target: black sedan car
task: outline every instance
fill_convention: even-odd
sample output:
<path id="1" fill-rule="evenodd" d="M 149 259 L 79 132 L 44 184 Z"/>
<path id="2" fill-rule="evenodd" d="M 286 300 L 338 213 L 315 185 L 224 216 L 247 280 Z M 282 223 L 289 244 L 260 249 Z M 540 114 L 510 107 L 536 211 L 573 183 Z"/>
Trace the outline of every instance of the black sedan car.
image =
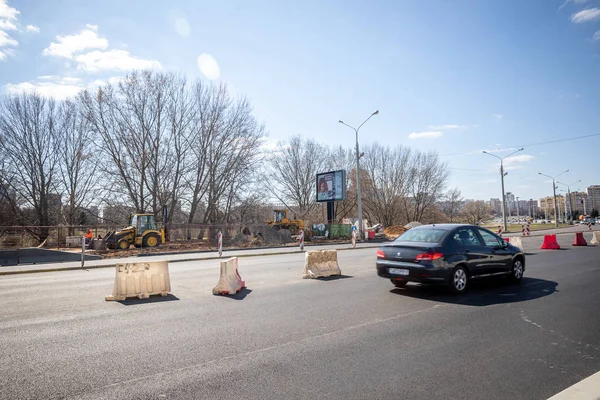
<path id="1" fill-rule="evenodd" d="M 445 283 L 454 293 L 461 293 L 465 291 L 470 280 L 485 277 L 505 275 L 516 281 L 520 281 L 525 271 L 525 255 L 521 249 L 510 244 L 487 229 L 472 225 L 454 224 L 420 225 L 407 231 L 391 243 L 383 245 L 377 252 L 376 268 L 379 276 L 391 280 L 396 287 L 404 287 L 408 282 L 431 283 Z"/>

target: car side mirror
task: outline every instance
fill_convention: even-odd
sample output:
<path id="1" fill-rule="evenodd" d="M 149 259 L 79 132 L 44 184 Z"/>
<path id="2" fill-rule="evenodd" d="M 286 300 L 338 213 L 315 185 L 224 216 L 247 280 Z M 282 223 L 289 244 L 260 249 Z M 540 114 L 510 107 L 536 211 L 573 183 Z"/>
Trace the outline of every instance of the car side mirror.
<path id="1" fill-rule="evenodd" d="M 508 247 L 509 243 L 503 240 L 501 247 L 504 249 Z"/>

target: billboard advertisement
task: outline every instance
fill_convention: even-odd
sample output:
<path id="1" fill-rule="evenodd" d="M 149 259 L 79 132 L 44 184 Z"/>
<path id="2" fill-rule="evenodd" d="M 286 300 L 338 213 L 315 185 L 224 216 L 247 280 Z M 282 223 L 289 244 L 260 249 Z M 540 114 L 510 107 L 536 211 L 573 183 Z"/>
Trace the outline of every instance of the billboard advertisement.
<path id="1" fill-rule="evenodd" d="M 337 170 L 339 171 L 334 171 L 316 174 L 317 196 L 317 202 L 337 201 L 346 199 L 346 170 Z"/>

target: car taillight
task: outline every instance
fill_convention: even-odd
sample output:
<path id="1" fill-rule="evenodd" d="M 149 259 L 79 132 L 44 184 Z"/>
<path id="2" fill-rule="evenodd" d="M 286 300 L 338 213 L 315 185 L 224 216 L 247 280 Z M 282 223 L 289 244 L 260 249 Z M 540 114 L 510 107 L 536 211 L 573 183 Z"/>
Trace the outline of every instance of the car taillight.
<path id="1" fill-rule="evenodd" d="M 377 258 L 386 258 L 386 256 L 383 250 L 379 249 L 377 251 Z"/>
<path id="2" fill-rule="evenodd" d="M 443 253 L 433 252 L 429 252 L 431 253 L 426 253 L 418 254 L 416 257 L 416 261 L 430 261 L 439 259 L 443 257 L 444 255 Z"/>

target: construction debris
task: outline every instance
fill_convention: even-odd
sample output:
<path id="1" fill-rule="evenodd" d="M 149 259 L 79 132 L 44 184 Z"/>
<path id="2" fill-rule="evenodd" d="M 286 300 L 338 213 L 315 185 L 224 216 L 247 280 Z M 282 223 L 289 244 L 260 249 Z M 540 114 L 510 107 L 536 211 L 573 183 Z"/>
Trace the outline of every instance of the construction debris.
<path id="1" fill-rule="evenodd" d="M 403 233 L 407 231 L 408 229 L 403 226 L 399 225 L 395 225 L 393 226 L 387 227 L 384 229 L 384 233 L 387 238 L 391 240 L 395 239 Z"/>

